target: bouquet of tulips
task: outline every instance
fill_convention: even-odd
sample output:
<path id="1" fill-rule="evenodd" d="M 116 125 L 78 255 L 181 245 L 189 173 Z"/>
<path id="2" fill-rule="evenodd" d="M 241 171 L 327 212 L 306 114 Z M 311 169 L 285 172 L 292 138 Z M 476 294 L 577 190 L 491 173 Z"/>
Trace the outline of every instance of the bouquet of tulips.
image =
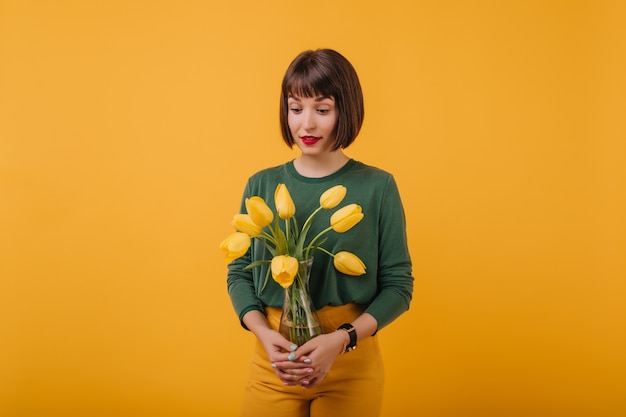
<path id="1" fill-rule="evenodd" d="M 294 216 L 296 207 L 285 184 L 278 184 L 274 196 L 277 217 L 261 197 L 255 196 L 245 199 L 246 214 L 235 214 L 231 225 L 237 230 L 220 243 L 220 248 L 225 254 L 225 261 L 230 262 L 244 255 L 249 250 L 252 238 L 261 240 L 271 255 L 272 259 L 253 260 L 245 269 L 251 269 L 260 265 L 269 264 L 262 291 L 267 283 L 270 273 L 275 281 L 286 289 L 285 298 L 289 303 L 283 309 L 283 316 L 288 315 L 292 321 L 298 321 L 297 317 L 304 314 L 297 309 L 306 308 L 307 301 L 298 302 L 308 296 L 308 277 L 304 263 L 309 265 L 314 252 L 319 250 L 332 257 L 334 266 L 338 271 L 347 275 L 356 276 L 364 274 L 366 269 L 364 263 L 354 254 L 343 250 L 334 254 L 320 246 L 325 240 L 322 236 L 331 231 L 342 233 L 347 231 L 360 222 L 364 215 L 360 206 L 356 204 L 349 204 L 337 210 L 330 218 L 330 225 L 307 242 L 307 234 L 317 213 L 321 211 L 334 209 L 342 202 L 347 192 L 346 186 L 338 185 L 328 189 L 320 197 L 320 206 L 310 214 L 300 230 Z M 290 339 L 295 343 L 302 340 L 295 341 L 292 333 Z M 283 228 L 279 219 L 283 220 Z"/>
<path id="2" fill-rule="evenodd" d="M 364 215 L 360 206 L 356 204 L 349 204 L 336 211 L 330 218 L 330 225 L 305 245 L 307 235 L 316 214 L 323 209 L 333 209 L 342 202 L 347 192 L 346 186 L 338 185 L 327 190 L 320 196 L 320 205 L 306 220 L 301 230 L 298 230 L 294 215 L 296 209 L 287 187 L 280 183 L 275 190 L 276 219 L 273 212 L 261 197 L 255 196 L 245 199 L 246 214 L 236 214 L 230 224 L 238 230 L 221 242 L 220 248 L 225 254 L 225 260 L 229 262 L 244 255 L 250 246 L 252 238 L 261 239 L 273 257 L 272 260 L 257 260 L 248 265 L 248 269 L 264 264 L 270 263 L 272 276 L 283 288 L 290 287 L 296 274 L 298 262 L 311 258 L 315 250 L 320 250 L 334 258 L 333 264 L 337 270 L 348 275 L 357 276 L 365 273 L 365 265 L 357 256 L 349 252 L 343 251 L 333 254 L 320 246 L 322 236 L 332 230 L 339 233 L 347 232 L 362 219 Z M 279 218 L 284 220 L 284 230 L 280 228 Z"/>

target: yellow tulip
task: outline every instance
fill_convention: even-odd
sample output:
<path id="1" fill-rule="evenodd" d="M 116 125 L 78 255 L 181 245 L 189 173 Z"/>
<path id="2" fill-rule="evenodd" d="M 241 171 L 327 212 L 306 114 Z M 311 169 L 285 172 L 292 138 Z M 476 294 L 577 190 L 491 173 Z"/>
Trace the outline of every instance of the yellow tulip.
<path id="1" fill-rule="evenodd" d="M 251 240 L 248 234 L 240 232 L 235 232 L 222 241 L 219 248 L 225 252 L 225 259 L 228 263 L 244 255 L 247 251 L 251 244 Z"/>
<path id="2" fill-rule="evenodd" d="M 339 233 L 343 233 L 350 229 L 359 222 L 360 222 L 363 217 L 362 209 L 359 205 L 355 204 L 350 204 L 338 210 L 331 216 L 330 220 L 330 224 L 333 230 Z"/>
<path id="3" fill-rule="evenodd" d="M 262 227 L 258 226 L 252 219 L 250 215 L 246 214 L 236 214 L 232 220 L 231 225 L 239 231 L 247 234 L 250 236 L 255 236 L 260 234 L 262 230 Z"/>
<path id="4" fill-rule="evenodd" d="M 325 209 L 332 209 L 336 207 L 344 198 L 347 192 L 347 188 L 342 185 L 337 185 L 327 190 L 321 195 L 320 200 L 320 205 Z"/>
<path id="5" fill-rule="evenodd" d="M 365 264 L 354 254 L 346 251 L 342 251 L 335 254 L 333 263 L 335 268 L 340 272 L 347 275 L 355 276 L 359 276 L 365 274 L 366 270 Z"/>
<path id="6" fill-rule="evenodd" d="M 288 219 L 294 216 L 296 210 L 295 205 L 285 184 L 279 184 L 276 189 L 274 198 L 277 211 L 278 215 L 281 219 Z"/>
<path id="7" fill-rule="evenodd" d="M 278 255 L 273 258 L 271 262 L 271 271 L 273 279 L 284 288 L 288 288 L 293 282 L 297 273 L 298 273 L 299 263 L 297 259 L 293 257 L 282 255 Z"/>
<path id="8" fill-rule="evenodd" d="M 253 222 L 257 225 L 261 227 L 265 227 L 271 223 L 274 217 L 273 213 L 262 197 L 254 196 L 250 198 L 246 198 L 245 203 L 246 208 L 247 212 L 251 217 Z"/>

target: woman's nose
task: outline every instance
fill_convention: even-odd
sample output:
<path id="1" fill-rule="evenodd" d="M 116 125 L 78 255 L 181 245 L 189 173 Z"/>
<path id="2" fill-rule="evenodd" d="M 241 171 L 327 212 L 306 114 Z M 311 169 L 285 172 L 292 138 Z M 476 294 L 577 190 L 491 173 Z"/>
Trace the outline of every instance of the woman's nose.
<path id="1" fill-rule="evenodd" d="M 311 129 L 315 127 L 315 116 L 313 112 L 309 111 L 305 111 L 303 117 L 303 125 L 306 130 Z"/>

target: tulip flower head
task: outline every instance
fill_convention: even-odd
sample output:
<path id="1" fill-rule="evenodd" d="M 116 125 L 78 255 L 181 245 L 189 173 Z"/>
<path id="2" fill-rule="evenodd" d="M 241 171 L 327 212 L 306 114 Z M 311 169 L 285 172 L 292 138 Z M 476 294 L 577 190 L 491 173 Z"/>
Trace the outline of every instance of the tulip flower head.
<path id="1" fill-rule="evenodd" d="M 285 184 L 279 184 L 276 189 L 274 198 L 277 211 L 280 218 L 285 220 L 289 219 L 294 216 L 296 208 L 294 203 L 288 190 Z"/>
<path id="2" fill-rule="evenodd" d="M 352 253 L 344 251 L 341 251 L 334 255 L 334 261 L 333 259 L 334 266 L 338 271 L 344 274 L 354 276 L 359 276 L 365 274 L 366 270 L 365 264 L 357 256 Z"/>
<path id="3" fill-rule="evenodd" d="M 347 192 L 347 188 L 342 185 L 337 185 L 327 190 L 321 195 L 320 200 L 320 206 L 325 209 L 333 209 L 344 199 Z"/>
<path id="4" fill-rule="evenodd" d="M 361 206 L 354 204 L 350 204 L 338 210 L 331 216 L 330 221 L 331 226 L 333 230 L 339 233 L 343 233 L 347 231 L 357 224 L 364 217 Z"/>
<path id="5" fill-rule="evenodd" d="M 242 256 L 246 253 L 251 244 L 251 240 L 249 235 L 245 233 L 239 232 L 235 232 L 229 236 L 221 242 L 220 249 L 225 252 L 225 260 L 229 262 Z"/>
<path id="6" fill-rule="evenodd" d="M 271 262 L 271 271 L 273 279 L 284 288 L 288 288 L 292 284 L 299 269 L 299 263 L 297 259 L 290 256 L 278 255 L 273 258 Z"/>
<path id="7" fill-rule="evenodd" d="M 245 204 L 247 212 L 250 216 L 253 222 L 258 226 L 262 228 L 270 224 L 274 220 L 274 215 L 272 211 L 262 198 L 257 196 L 253 196 L 253 197 L 245 199 Z"/>
<path id="8" fill-rule="evenodd" d="M 231 225 L 239 231 L 247 234 L 250 236 L 254 236 L 259 235 L 262 231 L 262 227 L 257 225 L 249 214 L 236 214 L 232 220 Z"/>

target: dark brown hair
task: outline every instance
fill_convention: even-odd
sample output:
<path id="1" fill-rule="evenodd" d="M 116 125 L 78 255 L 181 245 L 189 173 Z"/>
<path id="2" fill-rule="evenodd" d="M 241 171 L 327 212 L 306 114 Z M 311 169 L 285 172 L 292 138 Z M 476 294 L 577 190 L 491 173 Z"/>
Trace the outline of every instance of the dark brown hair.
<path id="1" fill-rule="evenodd" d="M 288 98 L 292 95 L 310 98 L 320 96 L 333 98 L 338 114 L 335 132 L 335 143 L 332 150 L 348 147 L 355 139 L 361 128 L 364 116 L 363 96 L 359 80 L 355 70 L 348 60 L 336 51 L 329 49 L 320 49 L 302 52 L 289 65 L 282 82 L 280 105 L 280 122 L 283 139 L 291 148 L 295 143 L 288 125 Z"/>

